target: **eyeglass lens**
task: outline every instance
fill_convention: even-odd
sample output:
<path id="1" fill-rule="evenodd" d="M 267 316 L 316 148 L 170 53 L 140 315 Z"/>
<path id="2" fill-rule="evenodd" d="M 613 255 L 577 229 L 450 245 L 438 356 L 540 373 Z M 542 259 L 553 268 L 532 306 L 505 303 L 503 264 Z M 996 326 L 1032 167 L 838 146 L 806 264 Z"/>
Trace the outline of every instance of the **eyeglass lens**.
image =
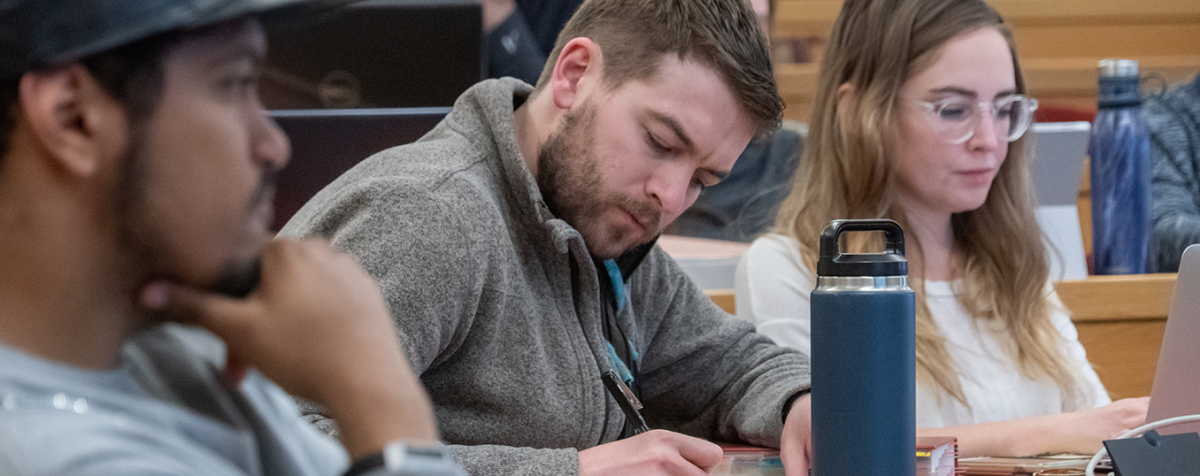
<path id="1" fill-rule="evenodd" d="M 1032 119 L 1033 112 L 1036 108 L 1036 101 L 1020 96 L 1010 96 L 993 103 L 979 103 L 962 98 L 952 98 L 934 103 L 926 103 L 938 119 L 942 133 L 951 143 L 963 143 L 972 137 L 985 109 L 990 110 L 997 135 L 1004 138 L 1009 142 L 1019 139 L 1027 129 Z"/>

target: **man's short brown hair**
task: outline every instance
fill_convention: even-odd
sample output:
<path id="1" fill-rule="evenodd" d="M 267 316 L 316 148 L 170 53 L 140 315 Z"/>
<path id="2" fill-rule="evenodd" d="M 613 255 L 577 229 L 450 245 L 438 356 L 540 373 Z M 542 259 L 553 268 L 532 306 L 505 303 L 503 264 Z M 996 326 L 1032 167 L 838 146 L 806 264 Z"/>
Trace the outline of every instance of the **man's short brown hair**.
<path id="1" fill-rule="evenodd" d="M 768 49 L 753 12 L 746 0 L 585 0 L 561 32 L 539 79 L 539 89 L 547 84 L 564 45 L 574 38 L 587 37 L 600 46 L 604 60 L 604 83 L 615 89 L 630 80 L 645 80 L 654 76 L 664 55 L 675 54 L 680 58 L 705 64 L 721 75 L 746 113 L 751 117 L 756 133 L 760 136 L 777 128 L 782 116 L 783 102 L 778 95 Z"/>

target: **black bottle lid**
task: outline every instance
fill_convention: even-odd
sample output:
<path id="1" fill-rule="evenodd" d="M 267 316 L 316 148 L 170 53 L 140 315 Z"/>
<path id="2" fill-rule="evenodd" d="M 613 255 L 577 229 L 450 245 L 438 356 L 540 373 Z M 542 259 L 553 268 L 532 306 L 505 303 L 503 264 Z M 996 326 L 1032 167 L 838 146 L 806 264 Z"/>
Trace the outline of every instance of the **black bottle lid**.
<path id="1" fill-rule="evenodd" d="M 906 276 L 908 272 L 905 254 L 903 231 L 898 223 L 889 219 L 857 219 L 853 220 L 833 220 L 823 232 L 820 239 L 820 255 L 817 267 L 817 276 Z M 884 252 L 859 254 L 840 253 L 839 240 L 841 234 L 847 231 L 884 231 L 886 247 Z"/>

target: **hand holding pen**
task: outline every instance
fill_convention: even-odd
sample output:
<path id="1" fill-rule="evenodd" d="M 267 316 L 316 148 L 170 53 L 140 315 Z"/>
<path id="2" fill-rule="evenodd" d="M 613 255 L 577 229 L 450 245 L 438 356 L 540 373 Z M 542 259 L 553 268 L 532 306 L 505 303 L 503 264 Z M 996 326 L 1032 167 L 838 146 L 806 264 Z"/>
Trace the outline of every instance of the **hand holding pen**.
<path id="1" fill-rule="evenodd" d="M 579 451 L 580 476 L 621 476 L 633 474 L 644 476 L 675 476 L 679 475 L 696 476 L 708 475 L 722 460 L 724 454 L 718 445 L 704 440 L 664 430 L 653 430 L 629 438 Z"/>
<path id="2" fill-rule="evenodd" d="M 664 430 L 649 431 L 645 421 L 639 412 L 643 407 L 636 395 L 614 370 L 608 370 L 601 375 L 607 390 L 621 408 L 627 418 L 622 440 L 584 450 L 579 453 L 580 476 L 621 475 L 633 474 L 644 475 L 704 475 L 712 471 L 722 460 L 723 453 L 720 447 L 707 441 Z"/>

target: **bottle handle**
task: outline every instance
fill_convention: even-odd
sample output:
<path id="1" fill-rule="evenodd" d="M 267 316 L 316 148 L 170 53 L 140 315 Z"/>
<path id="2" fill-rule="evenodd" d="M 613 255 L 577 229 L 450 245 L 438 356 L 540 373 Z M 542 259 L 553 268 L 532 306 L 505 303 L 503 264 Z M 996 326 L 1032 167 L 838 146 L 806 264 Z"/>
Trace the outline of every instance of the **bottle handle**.
<path id="1" fill-rule="evenodd" d="M 893 220 L 887 219 L 846 219 L 831 221 L 822 234 L 820 244 L 822 257 L 827 256 L 834 257 L 841 254 L 838 248 L 841 234 L 845 232 L 878 231 L 884 232 L 886 243 L 886 252 L 904 255 L 905 249 L 903 231 L 899 224 Z"/>
<path id="2" fill-rule="evenodd" d="M 1161 97 L 1165 95 L 1169 87 L 1169 83 L 1163 74 L 1157 71 L 1148 71 L 1140 76 L 1139 81 L 1141 85 L 1144 85 L 1148 83 L 1158 83 L 1157 92 L 1150 93 L 1148 87 L 1141 86 L 1141 90 L 1144 92 L 1143 97 Z"/>
<path id="3" fill-rule="evenodd" d="M 820 246 L 817 275 L 822 276 L 866 276 L 889 275 L 907 275 L 903 230 L 897 222 L 889 219 L 848 219 L 831 221 L 820 236 Z M 884 233 L 886 244 L 884 253 L 860 254 L 842 253 L 838 246 L 842 232 L 879 231 Z"/>

